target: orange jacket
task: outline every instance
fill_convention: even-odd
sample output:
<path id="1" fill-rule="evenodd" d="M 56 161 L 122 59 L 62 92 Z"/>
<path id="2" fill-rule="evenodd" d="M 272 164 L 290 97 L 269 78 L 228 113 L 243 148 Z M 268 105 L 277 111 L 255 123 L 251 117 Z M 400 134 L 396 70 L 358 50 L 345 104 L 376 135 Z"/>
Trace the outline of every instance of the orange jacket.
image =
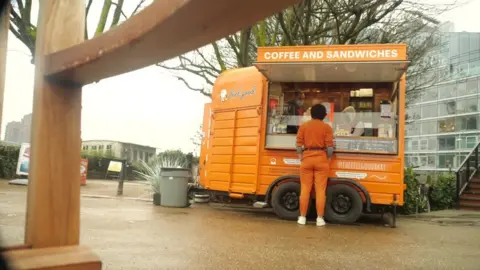
<path id="1" fill-rule="evenodd" d="M 320 120 L 313 119 L 300 126 L 296 139 L 296 146 L 305 148 L 303 149 L 314 148 L 321 148 L 325 149 L 325 151 L 305 151 L 303 154 L 303 158 L 312 156 L 325 155 L 326 157 L 326 151 L 328 147 L 334 147 L 333 135 L 333 131 L 331 127 L 327 124 Z"/>

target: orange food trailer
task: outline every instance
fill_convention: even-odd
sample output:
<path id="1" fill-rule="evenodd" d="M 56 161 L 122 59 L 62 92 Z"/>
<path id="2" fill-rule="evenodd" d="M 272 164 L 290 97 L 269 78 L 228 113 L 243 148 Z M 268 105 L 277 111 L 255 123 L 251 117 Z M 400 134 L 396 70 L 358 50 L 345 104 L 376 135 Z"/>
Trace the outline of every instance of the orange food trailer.
<path id="1" fill-rule="evenodd" d="M 335 137 L 335 153 L 332 159 L 327 192 L 325 219 L 331 222 L 342 223 L 353 223 L 365 212 L 392 212 L 395 218 L 396 207 L 404 204 L 403 194 L 405 187 L 403 179 L 404 157 L 405 95 L 406 89 L 405 72 L 409 63 L 405 44 L 369 44 L 364 45 L 270 47 L 258 48 L 257 61 L 254 66 L 225 71 L 217 78 L 212 90 L 212 102 L 205 105 L 203 128 L 204 133 L 200 161 L 200 185 L 210 193 L 212 198 L 230 201 L 247 201 L 260 208 L 270 207 L 282 219 L 295 220 L 299 214 L 299 169 L 300 161 L 295 151 L 296 132 L 302 123 L 309 120 L 308 110 L 312 105 L 320 103 L 325 105 L 329 113 L 324 120 L 332 126 Z"/>

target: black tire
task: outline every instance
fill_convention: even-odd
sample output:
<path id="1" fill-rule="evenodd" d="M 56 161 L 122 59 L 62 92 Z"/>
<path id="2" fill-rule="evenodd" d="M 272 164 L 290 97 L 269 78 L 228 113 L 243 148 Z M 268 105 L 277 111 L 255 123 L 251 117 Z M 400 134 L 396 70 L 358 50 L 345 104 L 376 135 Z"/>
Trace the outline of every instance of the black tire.
<path id="1" fill-rule="evenodd" d="M 327 187 L 327 198 L 325 208 L 325 219 L 331 223 L 350 224 L 356 222 L 361 215 L 363 211 L 363 202 L 361 197 L 357 190 L 347 185 L 343 184 L 338 184 Z"/>
<path id="2" fill-rule="evenodd" d="M 272 197 L 271 204 L 274 211 L 279 218 L 287 220 L 296 220 L 299 215 L 299 207 L 300 185 L 298 182 L 286 182 L 288 183 L 280 184 L 274 191 Z"/>

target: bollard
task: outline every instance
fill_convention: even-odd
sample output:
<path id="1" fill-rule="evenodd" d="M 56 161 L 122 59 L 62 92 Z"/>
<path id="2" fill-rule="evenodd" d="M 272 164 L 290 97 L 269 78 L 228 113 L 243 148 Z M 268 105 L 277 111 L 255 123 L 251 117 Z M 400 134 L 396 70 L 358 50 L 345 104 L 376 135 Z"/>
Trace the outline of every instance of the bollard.
<path id="1" fill-rule="evenodd" d="M 119 180 L 117 190 L 117 196 L 121 196 L 123 195 L 123 191 L 124 181 L 126 174 L 126 161 L 122 161 L 122 167 L 119 176 Z"/>

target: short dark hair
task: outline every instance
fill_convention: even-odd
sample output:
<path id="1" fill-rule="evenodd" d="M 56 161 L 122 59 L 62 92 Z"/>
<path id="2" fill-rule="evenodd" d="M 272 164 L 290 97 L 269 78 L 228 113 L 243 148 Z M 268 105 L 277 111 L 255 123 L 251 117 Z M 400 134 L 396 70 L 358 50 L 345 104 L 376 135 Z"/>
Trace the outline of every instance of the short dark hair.
<path id="1" fill-rule="evenodd" d="M 315 104 L 311 109 L 311 115 L 312 119 L 324 120 L 325 116 L 326 118 L 327 112 L 325 106 L 321 104 Z"/>

